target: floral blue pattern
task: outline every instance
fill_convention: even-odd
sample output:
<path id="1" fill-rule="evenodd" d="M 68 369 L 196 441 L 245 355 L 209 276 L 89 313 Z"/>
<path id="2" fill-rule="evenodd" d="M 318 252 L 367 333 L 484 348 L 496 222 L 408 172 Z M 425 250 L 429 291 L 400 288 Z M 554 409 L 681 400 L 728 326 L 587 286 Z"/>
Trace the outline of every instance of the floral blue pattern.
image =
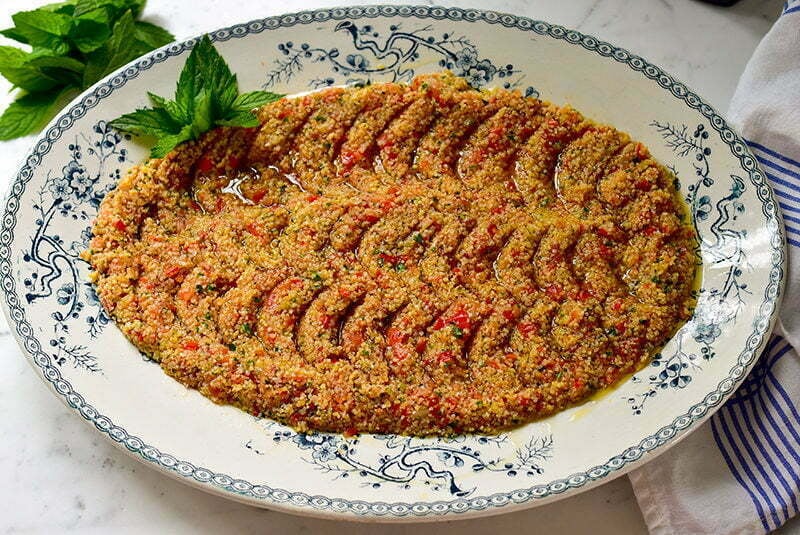
<path id="1" fill-rule="evenodd" d="M 712 209 L 710 196 L 702 192 L 716 183 L 709 162 L 712 150 L 704 144 L 710 135 L 702 124 L 697 125 L 690 136 L 687 125 L 678 126 L 654 121 L 649 124 L 661 134 L 668 147 L 680 157 L 693 157 L 696 178 L 687 188 L 688 193 L 685 197 L 699 243 L 698 258 L 701 251 L 712 257 L 711 263 L 728 267 L 723 287 L 707 286 L 698 291 L 695 313 L 689 324 L 677 333 L 675 350 L 670 356 L 660 353 L 655 356 L 646 372 L 634 376 L 631 380 L 648 386 L 643 392 L 627 400 L 634 414 L 642 414 L 647 400 L 652 399 L 660 391 L 670 388 L 685 388 L 692 380 L 692 374 L 702 370 L 701 360 L 711 360 L 715 355 L 713 344 L 722 332 L 722 325 L 735 322 L 743 304 L 742 293 L 750 293 L 746 284 L 739 281 L 748 263 L 742 245 L 747 230 L 738 230 L 733 226 L 746 207 L 738 200 L 745 190 L 744 180 L 736 175 L 730 175 L 730 194 L 717 202 Z M 699 354 L 684 351 L 684 338 L 690 335 L 700 346 Z M 717 217 L 711 222 L 712 211 L 716 211 Z M 645 380 L 641 374 L 649 374 Z"/>
<path id="2" fill-rule="evenodd" d="M 26 302 L 33 303 L 54 295 L 57 306 L 51 315 L 54 321 L 54 333 L 49 342 L 54 360 L 59 366 L 69 361 L 75 366 L 91 372 L 101 371 L 96 356 L 90 353 L 84 345 L 68 343 L 67 338 L 73 323 L 83 317 L 85 327 L 94 339 L 108 323 L 109 319 L 93 287 L 81 274 L 81 261 L 79 254 L 88 247 L 91 236 L 90 220 L 95 214 L 103 198 L 120 177 L 119 165 L 127 160 L 127 150 L 121 147 L 123 138 L 101 120 L 93 128 L 94 138 L 83 137 L 68 145 L 71 158 L 58 175 L 49 174 L 38 194 L 38 201 L 33 207 L 39 214 L 30 248 L 23 256 L 24 263 L 28 265 L 24 279 Z M 58 232 L 60 219 L 87 222 L 78 240 L 67 245 Z M 100 187 L 101 178 L 108 179 L 108 185 Z"/>
<path id="3" fill-rule="evenodd" d="M 394 435 L 371 435 L 372 440 L 379 442 L 377 459 L 375 456 L 375 445 L 370 443 L 369 455 L 362 454 L 359 448 L 361 437 L 347 438 L 337 434 L 323 433 L 305 434 L 269 420 L 262 420 L 267 431 L 271 433 L 273 442 L 288 442 L 311 453 L 303 458 L 322 472 L 334 474 L 334 478 L 361 477 L 365 484 L 377 489 L 389 484 L 407 490 L 413 485 L 425 485 L 435 492 L 441 492 L 460 497 L 470 496 L 476 488 L 467 489 L 458 480 L 466 474 L 484 471 L 505 473 L 507 477 L 534 477 L 544 473 L 543 463 L 552 456 L 554 447 L 552 435 L 533 436 L 522 447 L 515 447 L 507 434 L 492 436 L 459 436 L 447 438 L 425 439 Z M 265 453 L 256 448 L 251 439 L 244 446 L 260 456 Z"/>
<path id="4" fill-rule="evenodd" d="M 568 475 L 524 482 L 513 490 L 454 496 L 444 484 L 444 498 L 412 501 L 399 490 L 391 502 L 306 494 L 295 485 L 289 489 L 276 488 L 265 482 L 250 482 L 191 462 L 161 450 L 131 432 L 87 401 L 84 389 L 60 366 L 71 358 L 59 349 L 52 353 L 50 333 L 42 331 L 31 306 L 41 301 L 63 315 L 54 326 L 66 325 L 71 336 L 83 330 L 70 328 L 88 316 L 82 306 L 75 318 L 70 311 L 76 301 L 100 311 L 97 300 L 69 270 L 85 268 L 76 256 L 81 244 L 89 241 L 88 232 L 81 232 L 75 246 L 64 244 L 51 220 L 81 221 L 81 211 L 91 212 L 105 193 L 92 178 L 114 172 L 83 162 L 96 141 L 104 144 L 108 133 L 102 123 L 97 124 L 99 140 L 76 139 L 69 151 L 78 150 L 82 156 L 47 178 L 37 208 L 41 214 L 34 234 L 28 234 L 29 224 L 24 222 L 32 198 L 31 183 L 41 184 L 41 164 L 54 147 L 83 126 L 82 117 L 130 81 L 157 64 L 186 54 L 195 41 L 174 44 L 148 55 L 93 88 L 70 107 L 42 134 L 11 186 L 0 233 L 0 277 L 5 293 L 5 306 L 10 325 L 32 363 L 56 393 L 104 436 L 156 467 L 204 487 L 273 506 L 366 516 L 416 517 L 496 509 L 550 497 L 609 477 L 663 447 L 705 418 L 739 385 L 756 359 L 770 329 L 783 286 L 785 253 L 779 215 L 765 178 L 745 144 L 715 111 L 679 82 L 645 60 L 595 38 L 557 26 L 512 15 L 468 9 L 415 6 L 372 6 L 326 9 L 258 20 L 212 32 L 212 40 L 225 41 L 276 29 L 331 24 L 346 22 L 363 26 L 382 16 L 394 22 L 446 20 L 471 23 L 484 32 L 499 25 L 531 38 L 561 41 L 564 47 L 574 46 L 638 73 L 705 124 L 705 130 L 730 151 L 742 177 L 739 185 L 733 177 L 730 195 L 705 199 L 707 184 L 702 184 L 690 205 L 697 217 L 704 221 L 703 233 L 713 224 L 722 231 L 706 245 L 722 244 L 730 250 L 721 254 L 735 260 L 736 237 L 727 232 L 736 213 L 736 201 L 746 186 L 752 194 L 752 206 L 760 207 L 760 221 L 767 232 L 763 249 L 768 258 L 764 287 L 750 297 L 749 324 L 740 326 L 743 341 L 719 376 L 719 383 L 704 391 L 669 422 L 664 423 L 609 456 Z M 494 72 L 480 55 L 464 46 L 438 58 L 458 73 L 474 67 L 475 81 L 499 75 L 500 67 Z M 385 82 L 404 69 L 365 74 L 371 60 L 362 38 L 338 63 L 354 66 L 341 76 Z M 699 324 L 680 340 L 687 345 L 698 339 L 709 346 L 718 342 L 728 307 L 711 307 L 720 318 Z M 708 302 L 736 302 L 729 296 L 745 296 L 748 289 L 737 282 L 741 274 L 733 270 L 719 287 L 704 294 Z M 340 451 L 337 443 L 316 444 L 312 438 L 292 444 L 308 454 L 310 463 L 331 463 Z M 686 358 L 677 353 L 679 364 L 665 366 L 669 384 L 679 388 L 689 374 L 681 371 Z M 436 460 L 445 466 L 468 465 L 467 456 L 449 451 L 437 452 Z M 37 250 L 27 251 L 27 243 L 39 235 Z M 380 468 L 385 460 L 371 459 L 368 466 Z M 17 258 L 21 243 L 26 244 L 26 258 Z M 402 444 L 387 454 L 403 453 Z M 699 173 L 698 180 L 716 179 Z M 301 67 L 309 60 L 303 56 L 297 64 Z M 426 45 L 418 44 L 418 50 L 430 51 Z M 126 156 L 121 152 L 105 161 Z M 326 56 L 320 61 L 335 66 Z M 78 352 L 86 348 L 65 346 Z M 696 146 L 707 148 L 695 138 Z"/>
<path id="5" fill-rule="evenodd" d="M 334 85 L 338 80 L 333 76 L 344 77 L 339 81 L 351 85 L 362 85 L 379 82 L 409 82 L 415 75 L 414 62 L 419 62 L 423 55 L 438 58 L 438 65 L 463 77 L 475 88 L 481 88 L 496 80 L 506 89 L 521 87 L 524 77 L 511 63 L 499 66 L 487 58 L 481 58 L 478 49 L 469 38 L 448 33 L 433 36 L 430 24 L 413 30 L 404 31 L 400 24 L 390 24 L 386 37 L 371 24 L 359 25 L 349 19 L 338 23 L 334 30 L 349 33 L 354 52 L 343 55 L 339 49 L 313 46 L 306 42 L 297 46 L 291 41 L 280 43 L 277 47 L 282 56 L 274 61 L 274 67 L 268 72 L 263 86 L 266 90 L 279 83 L 286 83 L 302 69 L 304 62 L 318 63 L 323 62 L 330 64 L 332 76 L 312 79 L 309 84 L 314 89 Z M 523 89 L 523 95 L 538 97 L 539 93 L 532 85 Z"/>

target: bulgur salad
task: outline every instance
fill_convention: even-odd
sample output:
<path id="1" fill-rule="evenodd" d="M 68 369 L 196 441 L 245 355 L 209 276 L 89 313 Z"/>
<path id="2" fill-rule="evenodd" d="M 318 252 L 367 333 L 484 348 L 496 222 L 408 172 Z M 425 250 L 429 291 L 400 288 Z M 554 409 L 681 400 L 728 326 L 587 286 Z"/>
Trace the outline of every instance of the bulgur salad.
<path id="1" fill-rule="evenodd" d="M 409 85 L 388 83 L 356 88 L 330 88 L 299 97 L 281 99 L 258 110 L 260 127 L 215 129 L 161 157 L 136 166 L 102 202 L 86 258 L 103 305 L 129 340 L 174 378 L 213 400 L 305 430 L 440 435 L 471 432 L 491 433 L 555 413 L 615 383 L 648 362 L 692 312 L 697 260 L 694 232 L 676 190 L 674 174 L 654 160 L 646 147 L 610 126 L 596 124 L 575 111 L 502 89 L 475 91 L 464 80 L 446 72 L 416 77 Z"/>

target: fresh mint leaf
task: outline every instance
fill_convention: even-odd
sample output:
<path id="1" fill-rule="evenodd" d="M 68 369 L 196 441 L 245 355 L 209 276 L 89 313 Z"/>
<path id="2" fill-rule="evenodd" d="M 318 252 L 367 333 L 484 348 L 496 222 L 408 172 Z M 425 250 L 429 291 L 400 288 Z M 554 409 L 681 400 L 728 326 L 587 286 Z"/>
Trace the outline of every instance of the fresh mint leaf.
<path id="1" fill-rule="evenodd" d="M 192 120 L 192 128 L 193 138 L 196 138 L 204 132 L 210 129 L 214 123 L 214 94 L 212 90 L 208 89 L 203 89 L 194 100 L 194 112 Z"/>
<path id="2" fill-rule="evenodd" d="M 95 20 L 101 20 L 97 17 L 102 17 L 106 22 L 110 22 L 109 15 L 109 11 L 106 6 L 110 4 L 113 8 L 113 2 L 111 2 L 100 0 L 78 0 L 75 4 L 73 15 L 75 17 L 89 17 Z"/>
<path id="3" fill-rule="evenodd" d="M 108 25 L 100 21 L 88 19 L 76 19 L 69 36 L 70 40 L 81 53 L 88 53 L 98 49 L 104 45 L 111 35 L 111 31 Z"/>
<path id="4" fill-rule="evenodd" d="M 186 125 L 178 133 L 165 136 L 159 138 L 151 150 L 151 157 L 156 158 L 161 158 L 165 156 L 174 148 L 179 144 L 183 142 L 188 141 L 194 138 L 191 125 Z"/>
<path id="5" fill-rule="evenodd" d="M 0 140 L 7 140 L 23 136 L 37 131 L 44 126 L 58 108 L 63 96 L 66 92 L 60 89 L 50 91 L 26 94 L 12 102 L 0 117 Z"/>
<path id="6" fill-rule="evenodd" d="M 44 75 L 52 79 L 57 81 L 59 85 L 80 86 L 85 65 L 81 62 L 72 58 L 62 56 L 40 55 L 31 58 L 26 62 L 26 66 L 36 68 Z"/>
<path id="7" fill-rule="evenodd" d="M 58 81 L 42 72 L 42 70 L 27 63 L 34 56 L 10 46 L 0 46 L 0 74 L 15 86 L 30 92 L 44 91 L 48 91 L 59 85 Z"/>
<path id="8" fill-rule="evenodd" d="M 11 68 L 15 68 L 22 67 L 26 62 L 30 56 L 30 54 L 11 46 L 0 46 L 0 68 L 6 67 Z"/>
<path id="9" fill-rule="evenodd" d="M 197 75 L 198 65 L 197 55 L 194 49 L 189 55 L 179 76 L 176 89 L 175 100 L 181 109 L 185 110 L 186 114 L 185 122 L 189 122 L 194 113 L 194 97 L 196 93 L 202 85 L 202 78 Z"/>
<path id="10" fill-rule="evenodd" d="M 159 108 L 155 109 L 139 109 L 133 112 L 112 120 L 109 124 L 116 129 L 140 135 L 156 137 L 162 137 L 176 134 L 181 130 L 182 126 L 171 118 L 165 110 Z"/>
<path id="11" fill-rule="evenodd" d="M 252 111 L 241 111 L 230 114 L 226 119 L 216 121 L 216 124 L 220 126 L 243 127 L 248 128 L 258 126 L 259 122 L 258 118 L 254 115 Z"/>
<path id="12" fill-rule="evenodd" d="M 14 28 L 7 28 L 9 29 L 0 30 L 0 35 L 19 42 L 25 44 L 30 44 L 26 36 L 18 30 Z"/>
<path id="13" fill-rule="evenodd" d="M 250 111 L 266 104 L 280 99 L 283 95 L 262 91 L 253 91 L 238 95 L 234 101 L 232 107 L 233 111 L 240 112 Z"/>
<path id="14" fill-rule="evenodd" d="M 153 104 L 155 108 L 159 108 L 166 109 L 166 108 L 170 101 L 167 99 L 156 94 L 152 93 L 148 91 L 147 94 L 150 100 Z"/>
<path id="15" fill-rule="evenodd" d="M 41 68 L 55 68 L 73 71 L 74 72 L 82 72 L 86 65 L 80 61 L 70 57 L 64 56 L 58 56 L 43 54 L 39 55 L 34 55 L 27 60 L 26 64 L 30 66 Z"/>
<path id="16" fill-rule="evenodd" d="M 82 83 L 83 87 L 87 87 L 100 80 L 107 71 L 107 67 L 109 62 L 109 53 L 104 46 L 87 55 L 87 61 Z"/>
<path id="17" fill-rule="evenodd" d="M 146 0 L 102 0 L 108 5 L 113 5 L 117 11 L 118 15 L 128 10 L 132 13 L 134 17 L 139 17 L 141 14 L 146 4 Z"/>
<path id="18" fill-rule="evenodd" d="M 103 46 L 87 55 L 88 61 L 84 74 L 83 85 L 88 86 L 101 79 L 104 75 L 133 60 L 139 55 L 133 35 L 133 19 L 130 11 L 126 11 L 114 25 L 111 36 Z"/>
<path id="19" fill-rule="evenodd" d="M 87 15 L 95 16 L 99 12 L 103 12 L 107 18 L 108 23 L 111 24 L 118 19 L 120 15 L 126 11 L 131 11 L 134 17 L 140 16 L 146 2 L 146 0 L 76 0 L 74 16 L 79 17 L 83 17 Z"/>
<path id="20" fill-rule="evenodd" d="M 68 20 L 74 8 L 71 1 L 58 4 L 49 4 L 32 11 L 19 12 L 11 16 L 17 26 L 0 31 L 4 36 L 22 43 L 40 46 L 43 40 L 49 41 L 53 35 L 63 37 L 69 31 Z"/>
<path id="21" fill-rule="evenodd" d="M 237 79 L 208 37 L 204 36 L 191 51 L 179 76 L 174 101 L 148 92 L 154 108 L 137 111 L 110 122 L 111 126 L 120 130 L 159 138 L 151 152 L 151 157 L 162 157 L 180 143 L 198 138 L 203 133 L 216 126 L 254 127 L 260 124 L 252 109 L 283 97 L 281 95 L 260 91 L 239 94 Z"/>
<path id="22" fill-rule="evenodd" d="M 39 9 L 34 10 L 19 12 L 12 15 L 12 20 L 19 29 L 24 32 L 21 27 L 57 36 L 66 36 L 69 32 L 72 20 L 70 16 L 65 14 L 47 10 Z"/>
<path id="23" fill-rule="evenodd" d="M 134 22 L 134 36 L 136 40 L 152 49 L 158 48 L 167 44 L 175 40 L 174 36 L 168 31 L 160 27 L 153 24 L 141 21 Z"/>
<path id="24" fill-rule="evenodd" d="M 238 83 L 236 83 L 234 75 L 234 83 L 221 88 L 216 99 L 215 110 L 215 117 L 223 118 L 230 114 L 234 103 L 238 93 Z"/>
<path id="25" fill-rule="evenodd" d="M 71 16 L 73 14 L 77 0 L 66 0 L 68 1 L 47 4 L 36 9 L 43 10 L 70 15 Z"/>
<path id="26" fill-rule="evenodd" d="M 112 34 L 107 45 L 111 54 L 106 68 L 108 72 L 112 71 L 118 68 L 139 56 L 134 49 L 135 45 L 132 38 L 134 33 L 134 20 L 131 11 L 126 11 L 114 25 Z"/>
<path id="27" fill-rule="evenodd" d="M 72 18 L 64 14 L 40 9 L 36 10 L 15 13 L 12 17 L 17 32 L 26 38 L 27 42 L 35 49 L 40 48 L 51 50 L 59 54 L 66 54 L 69 50 L 69 45 L 65 39 L 69 32 L 72 24 Z"/>
<path id="28" fill-rule="evenodd" d="M 11 15 L 15 27 L 0 31 L 1 35 L 30 46 L 33 51 L 27 52 L 11 47 L 0 47 L 0 73 L 16 87 L 24 90 L 17 105 L 12 106 L 2 125 L 2 135 L 7 137 L 27 133 L 38 117 L 37 112 L 45 113 L 48 119 L 64 101 L 60 96 L 72 94 L 87 87 L 112 71 L 141 55 L 172 40 L 172 35 L 155 25 L 135 20 L 142 12 L 147 0 L 67 0 Z M 168 132 L 173 135 L 180 131 L 187 118 L 178 107 L 171 104 L 165 108 L 180 118 Z M 46 104 L 53 100 L 53 95 L 59 95 L 52 107 L 47 108 Z M 15 127 L 11 124 L 12 120 L 20 123 Z M 23 112 L 29 115 L 21 119 Z"/>
<path id="29" fill-rule="evenodd" d="M 135 17 L 139 17 L 143 11 L 146 4 L 146 0 L 122 0 L 121 4 L 125 5 L 125 9 L 129 9 Z"/>
<path id="30" fill-rule="evenodd" d="M 178 103 L 152 93 L 148 92 L 148 95 L 155 108 L 160 108 L 165 110 L 176 123 L 184 124 L 190 122 L 191 116 Z"/>
<path id="31" fill-rule="evenodd" d="M 227 64 L 213 45 L 208 37 L 204 36 L 191 53 L 197 55 L 197 69 L 195 73 L 195 88 L 209 88 L 212 93 L 215 107 L 218 112 L 225 114 L 231 107 L 238 91 L 238 84 L 236 78 L 231 72 Z"/>
<path id="32" fill-rule="evenodd" d="M 109 13 L 106 9 L 99 9 L 73 16 L 73 21 L 76 26 L 79 23 L 86 22 L 93 23 L 105 26 L 108 30 L 113 25 L 114 19 L 112 19 Z"/>

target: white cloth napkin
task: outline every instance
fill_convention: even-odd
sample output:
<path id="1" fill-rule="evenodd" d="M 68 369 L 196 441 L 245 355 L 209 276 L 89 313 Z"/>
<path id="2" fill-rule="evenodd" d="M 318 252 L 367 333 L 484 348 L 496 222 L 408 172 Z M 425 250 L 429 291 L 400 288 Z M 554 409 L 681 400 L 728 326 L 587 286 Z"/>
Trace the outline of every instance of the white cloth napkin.
<path id="1" fill-rule="evenodd" d="M 784 300 L 776 331 L 753 371 L 729 401 L 701 428 L 659 458 L 630 474 L 630 479 L 647 525 L 653 534 L 730 534 L 770 532 L 798 513 L 800 498 L 800 358 L 797 351 L 800 347 L 800 0 L 791 0 L 785 4 L 782 15 L 759 45 L 742 75 L 728 113 L 729 120 L 744 136 L 771 182 L 783 213 L 789 252 L 789 272 Z"/>

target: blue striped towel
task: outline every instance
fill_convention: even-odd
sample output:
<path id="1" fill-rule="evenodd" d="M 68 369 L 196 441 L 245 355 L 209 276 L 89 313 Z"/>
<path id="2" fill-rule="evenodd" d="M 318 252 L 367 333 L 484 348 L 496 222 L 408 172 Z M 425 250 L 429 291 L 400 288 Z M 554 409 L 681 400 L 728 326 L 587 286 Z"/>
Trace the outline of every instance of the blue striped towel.
<path id="1" fill-rule="evenodd" d="M 789 251 L 789 279 L 776 331 L 755 368 L 733 396 L 706 424 L 667 453 L 629 475 L 649 530 L 654 534 L 693 533 L 731 534 L 769 532 L 781 526 L 797 514 L 800 500 L 800 345 L 800 0 L 791 0 L 785 3 L 781 17 L 759 45 L 742 76 L 728 114 L 731 121 L 741 131 L 771 182 L 783 212 Z"/>

